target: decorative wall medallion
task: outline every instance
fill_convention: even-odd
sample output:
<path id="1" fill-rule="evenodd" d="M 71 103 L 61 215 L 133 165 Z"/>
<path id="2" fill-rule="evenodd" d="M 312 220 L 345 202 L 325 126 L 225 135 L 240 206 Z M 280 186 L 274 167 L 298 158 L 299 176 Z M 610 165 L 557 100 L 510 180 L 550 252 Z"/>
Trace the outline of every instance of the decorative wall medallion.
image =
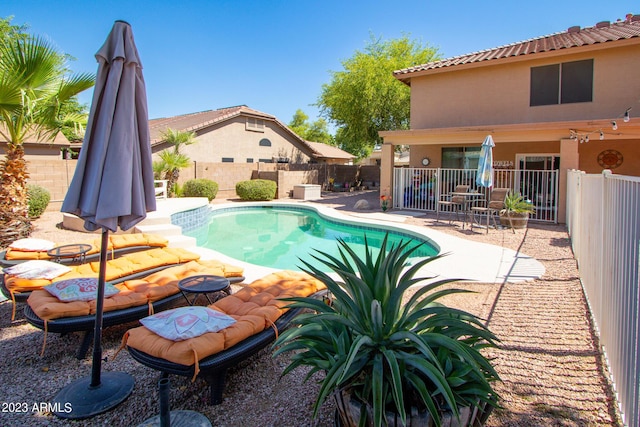
<path id="1" fill-rule="evenodd" d="M 613 169 L 619 167 L 623 162 L 623 157 L 621 153 L 615 150 L 604 150 L 598 155 L 597 159 L 600 166 L 607 169 Z"/>

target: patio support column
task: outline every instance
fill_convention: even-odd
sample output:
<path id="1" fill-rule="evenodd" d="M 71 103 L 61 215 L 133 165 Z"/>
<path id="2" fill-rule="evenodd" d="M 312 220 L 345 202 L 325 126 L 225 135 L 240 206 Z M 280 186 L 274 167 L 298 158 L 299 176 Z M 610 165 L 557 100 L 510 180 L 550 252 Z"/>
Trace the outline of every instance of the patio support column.
<path id="1" fill-rule="evenodd" d="M 579 169 L 579 162 L 578 139 L 560 139 L 560 158 L 559 177 L 558 200 L 558 215 L 557 219 L 559 223 L 566 223 L 566 212 L 567 190 L 567 171 L 573 169 Z"/>
<path id="2" fill-rule="evenodd" d="M 386 195 L 393 201 L 393 178 L 394 156 L 394 144 L 389 142 L 384 142 L 382 146 L 381 155 L 380 190 L 380 195 Z"/>

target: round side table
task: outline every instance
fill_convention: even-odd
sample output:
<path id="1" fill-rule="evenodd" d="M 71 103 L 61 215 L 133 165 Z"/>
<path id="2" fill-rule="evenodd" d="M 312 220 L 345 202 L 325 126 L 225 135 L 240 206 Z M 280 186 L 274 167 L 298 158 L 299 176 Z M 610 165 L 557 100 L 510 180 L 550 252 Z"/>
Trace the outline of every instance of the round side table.
<path id="1" fill-rule="evenodd" d="M 47 255 L 53 258 L 55 262 L 60 262 L 64 259 L 71 259 L 71 262 L 76 262 L 85 263 L 85 256 L 88 251 L 92 249 L 92 245 L 88 244 L 68 244 L 66 245 L 62 245 L 51 249 L 47 251 Z"/>
<path id="2" fill-rule="evenodd" d="M 192 306 L 194 305 L 198 297 L 203 294 L 209 303 L 211 304 L 219 298 L 215 298 L 213 302 L 208 295 L 210 293 L 223 293 L 227 295 L 231 295 L 231 289 L 229 280 L 224 277 L 212 275 L 194 275 L 181 280 L 177 285 L 188 304 Z M 188 294 L 195 294 L 194 299 L 189 299 Z"/>

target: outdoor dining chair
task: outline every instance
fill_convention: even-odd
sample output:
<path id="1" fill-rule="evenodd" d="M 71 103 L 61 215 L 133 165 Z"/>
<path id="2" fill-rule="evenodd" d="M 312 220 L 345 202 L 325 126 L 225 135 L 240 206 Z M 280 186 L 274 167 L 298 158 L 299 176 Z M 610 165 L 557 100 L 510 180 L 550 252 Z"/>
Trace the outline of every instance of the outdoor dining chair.
<path id="1" fill-rule="evenodd" d="M 445 196 L 447 198 L 444 200 L 438 200 L 438 207 L 436 213 L 436 222 L 440 221 L 439 220 L 439 215 L 442 210 L 448 208 L 449 216 L 449 223 L 451 224 L 453 215 L 455 212 L 456 220 L 459 220 L 459 215 L 461 212 L 464 216 L 464 211 L 466 204 L 466 198 L 463 196 L 449 194 Z M 453 193 L 465 193 L 469 191 L 470 185 L 456 185 Z"/>
<path id="2" fill-rule="evenodd" d="M 491 193 L 489 200 L 486 206 L 475 206 L 471 208 L 471 230 L 473 230 L 474 222 L 477 226 L 482 223 L 482 217 L 486 216 L 486 231 L 488 234 L 490 220 L 493 221 L 494 228 L 497 228 L 496 216 L 504 207 L 504 202 L 510 190 L 509 188 L 494 188 Z M 479 221 L 474 221 L 477 214 L 479 217 Z"/>

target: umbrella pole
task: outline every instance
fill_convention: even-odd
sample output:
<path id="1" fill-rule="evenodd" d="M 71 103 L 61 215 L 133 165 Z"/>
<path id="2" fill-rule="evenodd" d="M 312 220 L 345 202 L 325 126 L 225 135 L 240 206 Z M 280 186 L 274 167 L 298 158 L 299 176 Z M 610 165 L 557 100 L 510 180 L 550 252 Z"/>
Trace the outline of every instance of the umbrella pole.
<path id="1" fill-rule="evenodd" d="M 94 334 L 93 359 L 92 362 L 92 371 L 90 387 L 96 387 L 100 385 L 102 354 L 102 348 L 101 344 L 102 334 L 103 319 L 104 299 L 105 285 L 106 267 L 109 230 L 104 227 L 102 233 L 98 284 L 98 288 L 96 304 L 96 314 Z"/>
<path id="2" fill-rule="evenodd" d="M 108 240 L 109 230 L 103 227 L 101 249 L 96 308 L 92 369 L 91 376 L 79 379 L 65 386 L 53 399 L 54 408 L 53 413 L 60 418 L 73 419 L 81 419 L 88 418 L 107 411 L 121 403 L 133 392 L 134 380 L 132 376 L 124 372 L 105 372 L 103 376 L 101 372 L 102 352 L 101 340 L 102 336 L 103 314 Z"/>

